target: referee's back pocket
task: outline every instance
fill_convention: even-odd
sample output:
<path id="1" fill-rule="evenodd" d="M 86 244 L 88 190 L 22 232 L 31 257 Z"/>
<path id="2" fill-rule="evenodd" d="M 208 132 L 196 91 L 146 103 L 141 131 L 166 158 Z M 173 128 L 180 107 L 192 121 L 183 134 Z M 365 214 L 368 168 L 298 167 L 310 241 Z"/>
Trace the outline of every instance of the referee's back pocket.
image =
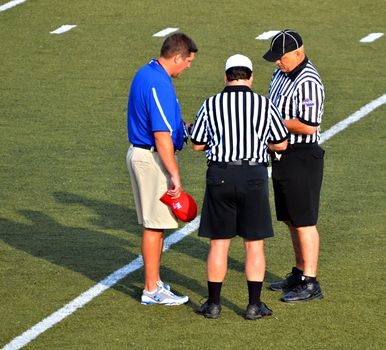
<path id="1" fill-rule="evenodd" d="M 261 179 L 248 179 L 246 182 L 248 190 L 258 190 L 264 187 L 265 183 L 265 181 Z"/>
<path id="2" fill-rule="evenodd" d="M 222 186 L 225 182 L 225 181 L 222 177 L 218 176 L 212 176 L 214 175 L 207 177 L 206 182 L 207 186 L 213 186 L 211 187 L 218 186 Z"/>

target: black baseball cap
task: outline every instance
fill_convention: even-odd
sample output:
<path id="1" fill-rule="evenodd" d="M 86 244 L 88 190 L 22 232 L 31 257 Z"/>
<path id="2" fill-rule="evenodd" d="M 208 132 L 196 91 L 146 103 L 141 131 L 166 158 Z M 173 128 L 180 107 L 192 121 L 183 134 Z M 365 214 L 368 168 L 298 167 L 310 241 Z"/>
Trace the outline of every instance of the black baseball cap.
<path id="1" fill-rule="evenodd" d="M 263 57 L 266 61 L 274 62 L 282 57 L 285 53 L 293 51 L 301 47 L 303 44 L 301 36 L 297 32 L 287 29 L 282 31 L 274 36 L 271 42 L 270 48 Z"/>

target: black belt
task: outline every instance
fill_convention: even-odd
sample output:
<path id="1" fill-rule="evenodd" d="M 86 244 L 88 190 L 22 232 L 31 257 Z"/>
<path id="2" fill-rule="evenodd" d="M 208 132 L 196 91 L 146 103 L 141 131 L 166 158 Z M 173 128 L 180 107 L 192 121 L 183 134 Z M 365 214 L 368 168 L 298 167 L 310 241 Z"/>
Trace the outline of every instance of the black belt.
<path id="1" fill-rule="evenodd" d="M 265 167 L 269 164 L 259 162 L 244 160 L 240 160 L 229 162 L 221 162 L 209 160 L 207 162 L 208 166 L 216 165 L 220 167 L 235 166 L 265 166 Z"/>
<path id="2" fill-rule="evenodd" d="M 133 144 L 133 147 L 140 148 L 144 149 L 149 150 L 152 152 L 157 152 L 157 150 L 155 146 L 148 145 L 138 144 Z"/>
<path id="3" fill-rule="evenodd" d="M 287 150 L 288 149 L 300 149 L 315 148 L 313 147 L 318 146 L 318 143 L 297 143 L 295 144 L 288 144 Z"/>
<path id="4" fill-rule="evenodd" d="M 289 153 L 294 150 L 303 149 L 312 149 L 318 146 L 318 143 L 316 142 L 314 143 L 304 143 L 288 144 L 287 149 L 283 151 L 279 151 L 273 152 L 279 154 L 284 154 Z"/>

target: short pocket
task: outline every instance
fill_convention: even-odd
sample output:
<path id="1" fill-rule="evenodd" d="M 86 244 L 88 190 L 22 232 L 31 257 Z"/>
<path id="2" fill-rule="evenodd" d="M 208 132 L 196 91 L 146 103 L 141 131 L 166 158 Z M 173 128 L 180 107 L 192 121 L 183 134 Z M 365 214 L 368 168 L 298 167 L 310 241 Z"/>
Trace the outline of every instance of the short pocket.
<path id="1" fill-rule="evenodd" d="M 324 157 L 325 151 L 320 147 L 316 148 L 312 151 L 312 156 L 315 158 L 319 159 L 323 159 Z"/>
<path id="2" fill-rule="evenodd" d="M 225 182 L 225 181 L 222 177 L 216 176 L 209 176 L 208 178 L 207 176 L 206 182 L 207 186 L 213 186 L 211 187 L 218 186 L 222 186 Z"/>
<path id="3" fill-rule="evenodd" d="M 247 186 L 248 190 L 257 190 L 261 188 L 264 183 L 262 180 L 258 179 L 248 179 L 247 182 Z"/>

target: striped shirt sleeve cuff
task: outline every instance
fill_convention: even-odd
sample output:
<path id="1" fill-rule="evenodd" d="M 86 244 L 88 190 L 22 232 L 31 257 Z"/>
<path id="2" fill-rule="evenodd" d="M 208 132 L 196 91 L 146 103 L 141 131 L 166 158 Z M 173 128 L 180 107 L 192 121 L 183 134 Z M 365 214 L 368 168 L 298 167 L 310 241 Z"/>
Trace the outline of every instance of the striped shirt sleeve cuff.
<path id="1" fill-rule="evenodd" d="M 268 142 L 274 144 L 278 144 L 282 142 L 283 142 L 289 138 L 289 134 L 286 135 L 286 136 L 279 140 L 271 140 Z"/>
<path id="2" fill-rule="evenodd" d="M 191 142 L 194 144 L 199 145 L 204 145 L 207 143 L 205 142 L 200 142 L 195 140 L 191 138 Z"/>
<path id="3" fill-rule="evenodd" d="M 315 127 L 320 125 L 320 123 L 308 121 L 299 117 L 298 120 L 302 123 L 310 126 L 314 126 Z"/>

